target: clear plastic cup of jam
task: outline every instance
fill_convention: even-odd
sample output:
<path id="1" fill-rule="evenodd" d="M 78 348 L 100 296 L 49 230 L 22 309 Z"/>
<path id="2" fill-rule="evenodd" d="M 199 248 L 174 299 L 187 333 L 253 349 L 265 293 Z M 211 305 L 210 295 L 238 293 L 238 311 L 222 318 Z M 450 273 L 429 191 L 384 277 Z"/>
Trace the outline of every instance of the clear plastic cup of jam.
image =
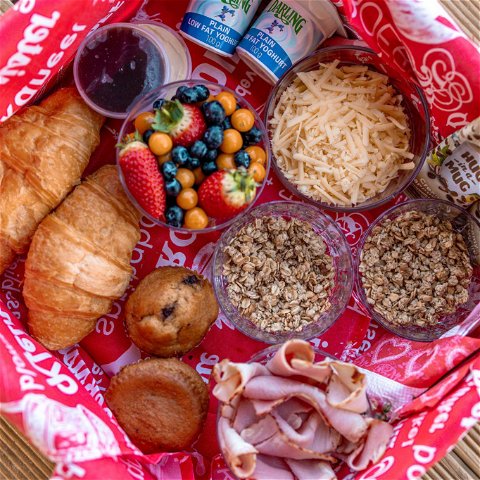
<path id="1" fill-rule="evenodd" d="M 170 82 L 189 79 L 191 75 L 191 57 L 183 39 L 177 32 L 163 24 L 143 20 L 141 23 L 116 23 L 102 27 L 87 36 L 80 46 L 74 61 L 74 77 L 77 88 L 85 101 L 91 108 L 108 117 L 115 118 L 126 118 L 128 110 L 141 98 L 153 90 Z"/>

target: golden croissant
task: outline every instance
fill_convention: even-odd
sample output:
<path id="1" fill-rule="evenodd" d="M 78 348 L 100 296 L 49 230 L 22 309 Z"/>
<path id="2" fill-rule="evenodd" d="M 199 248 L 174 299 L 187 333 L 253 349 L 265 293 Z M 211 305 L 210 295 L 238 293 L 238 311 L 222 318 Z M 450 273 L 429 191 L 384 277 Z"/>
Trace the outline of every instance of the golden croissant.
<path id="1" fill-rule="evenodd" d="M 115 166 L 108 165 L 99 169 L 73 190 L 59 207 L 42 221 L 34 234 L 26 261 L 23 295 L 28 309 L 28 324 L 30 333 L 49 349 L 54 350 L 65 348 L 77 343 L 93 330 L 97 319 L 109 311 L 114 300 L 122 296 L 128 286 L 132 270 L 130 263 L 133 249 L 140 237 L 139 223 L 140 215 L 124 193 Z"/>
<path id="2" fill-rule="evenodd" d="M 90 109 L 81 98 L 75 88 L 64 88 L 57 91 L 36 106 L 29 107 L 0 125 L 0 274 L 8 267 L 16 254 L 23 253 L 27 250 L 32 236 L 41 220 L 59 204 L 72 188 L 79 181 L 92 153 L 100 141 L 99 134 L 104 118 Z"/>

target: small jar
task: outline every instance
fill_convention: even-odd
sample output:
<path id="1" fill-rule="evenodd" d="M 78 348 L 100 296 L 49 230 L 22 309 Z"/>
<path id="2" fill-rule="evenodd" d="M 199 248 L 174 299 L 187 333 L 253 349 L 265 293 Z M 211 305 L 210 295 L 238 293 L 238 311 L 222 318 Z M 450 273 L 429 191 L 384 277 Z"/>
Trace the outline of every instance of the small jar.
<path id="1" fill-rule="evenodd" d="M 149 21 L 142 21 L 138 23 L 116 23 L 102 27 L 87 36 L 78 49 L 74 62 L 74 77 L 77 88 L 85 101 L 91 108 L 108 117 L 115 118 L 125 118 L 130 107 L 149 92 L 165 84 L 175 81 L 189 79 L 191 75 L 191 58 L 184 41 L 178 33 L 165 25 Z"/>
<path id="2" fill-rule="evenodd" d="M 301 1 L 291 0 L 272 0 L 252 26 L 242 40 L 236 50 L 239 57 L 257 73 L 272 83 L 276 83 L 291 66 L 299 60 L 312 52 L 320 44 L 336 32 L 345 37 L 346 33 L 336 9 L 329 0 L 305 0 Z"/>
<path id="3" fill-rule="evenodd" d="M 182 35 L 197 44 L 220 55 L 230 57 L 235 53 L 235 49 L 241 40 L 262 0 L 191 0 L 184 16 L 180 29 Z"/>

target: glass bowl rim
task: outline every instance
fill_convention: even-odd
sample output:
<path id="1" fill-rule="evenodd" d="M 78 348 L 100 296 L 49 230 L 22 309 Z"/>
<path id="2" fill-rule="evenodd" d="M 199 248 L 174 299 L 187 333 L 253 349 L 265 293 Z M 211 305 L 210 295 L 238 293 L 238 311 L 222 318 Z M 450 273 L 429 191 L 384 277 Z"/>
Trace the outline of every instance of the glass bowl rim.
<path id="1" fill-rule="evenodd" d="M 245 98 L 238 95 L 233 90 L 228 87 L 198 78 L 192 78 L 168 83 L 150 91 L 136 102 L 132 107 L 128 109 L 126 117 L 123 122 L 118 135 L 119 142 L 124 136 L 126 127 L 133 120 L 129 118 L 133 112 L 144 102 L 146 97 L 152 95 L 159 90 L 177 88 L 187 83 L 191 83 L 200 82 L 208 87 L 215 86 L 234 95 L 236 99 L 240 98 L 252 112 L 255 118 L 255 124 L 262 132 L 262 137 L 263 147 L 266 153 L 266 164 L 265 168 L 266 174 L 264 179 L 256 191 L 255 198 L 244 210 L 225 222 L 202 229 L 190 229 L 182 227 L 175 227 L 157 219 L 144 210 L 138 203 L 127 187 L 119 161 L 119 153 L 120 149 L 116 146 L 116 164 L 121 183 L 130 200 L 141 214 L 146 217 L 157 226 L 164 227 L 177 232 L 192 234 L 201 234 L 215 232 L 230 227 L 234 222 L 252 209 L 265 188 L 270 170 L 272 159 L 270 144 L 265 126 L 262 119 L 254 107 Z"/>
<path id="2" fill-rule="evenodd" d="M 427 100 L 423 91 L 419 86 L 407 79 L 406 81 L 412 86 L 419 99 L 425 118 L 425 136 L 423 144 L 423 149 L 417 166 L 411 171 L 410 176 L 404 186 L 386 197 L 366 206 L 364 203 L 354 206 L 338 206 L 315 200 L 304 194 L 291 182 L 287 179 L 278 165 L 272 147 L 271 150 L 271 160 L 275 173 L 283 185 L 292 193 L 296 195 L 306 202 L 324 209 L 344 213 L 349 213 L 360 212 L 376 208 L 387 203 L 406 190 L 407 190 L 417 176 L 423 166 L 429 151 L 431 122 L 429 109 Z M 267 100 L 264 112 L 264 122 L 269 142 L 271 144 L 268 118 L 270 107 L 273 103 L 275 97 L 280 90 L 280 85 L 284 78 L 291 72 L 307 63 L 314 57 L 322 53 L 348 51 L 356 50 L 374 55 L 382 62 L 382 60 L 378 53 L 368 47 L 355 45 L 338 45 L 318 48 L 310 54 L 293 64 L 273 88 Z M 389 66 L 389 68 L 398 71 L 398 69 Z M 399 92 L 403 97 L 403 92 Z"/>
<path id="3" fill-rule="evenodd" d="M 441 199 L 427 198 L 419 198 L 415 199 L 410 199 L 393 206 L 381 214 L 371 223 L 358 242 L 357 251 L 354 261 L 355 277 L 355 284 L 361 305 L 367 311 L 369 316 L 385 329 L 395 335 L 412 341 L 416 341 L 426 343 L 430 343 L 436 339 L 428 340 L 422 339 L 404 332 L 400 326 L 400 333 L 390 326 L 380 313 L 377 312 L 368 304 L 359 269 L 361 262 L 361 257 L 365 243 L 368 238 L 375 227 L 385 220 L 386 217 L 401 207 L 418 205 L 431 203 L 440 204 L 456 209 L 459 215 L 464 214 L 480 229 L 480 222 L 464 208 L 449 201 Z"/>
<path id="4" fill-rule="evenodd" d="M 324 333 L 332 327 L 344 313 L 352 296 L 355 284 L 355 265 L 351 247 L 339 225 L 328 215 L 322 212 L 319 207 L 308 203 L 290 200 L 280 200 L 260 204 L 250 211 L 250 215 L 257 210 L 271 208 L 275 209 L 291 205 L 295 208 L 308 210 L 325 221 L 336 230 L 344 242 L 346 259 L 349 264 L 346 269 L 350 271 L 350 276 L 347 277 L 347 282 L 343 283 L 346 296 L 346 300 L 331 323 L 322 329 L 307 337 L 302 337 L 301 332 L 275 332 L 278 334 L 285 334 L 285 338 L 276 340 L 271 342 L 257 336 L 252 332 L 247 331 L 243 326 L 226 314 L 222 297 L 218 292 L 222 288 L 220 284 L 220 279 L 224 276 L 215 274 L 216 267 L 220 253 L 220 247 L 235 225 L 230 225 L 228 229 L 224 230 L 219 240 L 217 241 L 212 258 L 212 282 L 216 299 L 223 315 L 243 334 L 255 340 L 275 346 L 291 339 L 301 339 L 307 341 Z M 246 217 L 238 217 L 238 222 L 244 221 Z M 255 326 L 252 330 L 262 332 L 259 328 Z M 272 216 L 267 213 L 261 216 Z M 294 336 L 295 333 L 300 334 L 298 337 Z M 233 306 L 229 299 L 228 304 Z M 224 295 L 228 300 L 228 294 Z M 326 313 L 330 310 L 328 310 L 320 313 Z M 247 319 L 241 315 L 242 319 Z M 289 334 L 293 336 L 287 338 Z M 245 225 L 252 222 L 248 221 Z"/>

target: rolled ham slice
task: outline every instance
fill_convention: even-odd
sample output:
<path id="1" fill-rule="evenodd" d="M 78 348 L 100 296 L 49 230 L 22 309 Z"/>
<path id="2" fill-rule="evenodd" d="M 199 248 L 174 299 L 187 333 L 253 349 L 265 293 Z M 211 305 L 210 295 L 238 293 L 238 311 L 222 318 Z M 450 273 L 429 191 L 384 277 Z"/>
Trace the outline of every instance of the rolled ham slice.
<path id="1" fill-rule="evenodd" d="M 258 452 L 254 446 L 244 441 L 240 435 L 235 431 L 226 418 L 221 417 L 217 423 L 219 444 L 227 463 L 234 474 L 240 479 L 249 478 L 253 473 L 256 466 L 256 456 Z"/>
<path id="2" fill-rule="evenodd" d="M 327 382 L 331 372 L 328 362 L 314 363 L 315 355 L 313 348 L 309 343 L 302 340 L 292 340 L 282 345 L 275 355 L 266 365 L 269 371 L 276 375 L 287 377 L 296 375 L 306 377 L 321 383 Z"/>
<path id="3" fill-rule="evenodd" d="M 369 407 L 366 392 L 366 379 L 364 374 L 359 372 L 357 368 L 353 365 L 337 362 L 331 362 L 330 365 L 334 373 L 331 378 L 328 385 L 326 395 L 327 401 L 331 406 L 357 413 L 363 413 L 367 411 Z"/>
<path id="4" fill-rule="evenodd" d="M 221 415 L 226 418 L 228 418 L 232 422 L 236 414 L 237 407 L 242 397 L 238 396 L 236 396 L 229 404 L 225 403 L 221 404 Z"/>
<path id="5" fill-rule="evenodd" d="M 336 476 L 329 463 L 318 460 L 298 460 L 286 459 L 285 461 L 295 476 L 299 480 L 336 480 Z"/>
<path id="6" fill-rule="evenodd" d="M 326 421 L 331 426 L 347 439 L 353 442 L 357 442 L 366 434 L 368 427 L 367 423 L 361 415 L 353 412 L 338 409 L 329 405 L 323 392 L 315 387 L 304 383 L 289 379 L 273 376 L 259 376 L 250 380 L 247 384 L 243 393 L 246 398 L 265 400 L 278 400 L 284 398 L 298 397 L 311 405 Z"/>
<path id="7" fill-rule="evenodd" d="M 294 477 L 286 463 L 279 458 L 261 455 L 257 455 L 257 460 L 256 467 L 251 480 L 294 480 Z"/>
<path id="8" fill-rule="evenodd" d="M 251 401 L 240 397 L 236 397 L 240 399 L 234 415 L 233 428 L 239 433 L 251 425 L 257 422 L 257 415 Z"/>
<path id="9" fill-rule="evenodd" d="M 298 430 L 302 426 L 304 421 L 308 418 L 308 414 L 312 411 L 312 406 L 300 400 L 295 398 L 291 398 L 275 407 L 275 412 L 287 422 L 294 430 Z"/>
<path id="10" fill-rule="evenodd" d="M 274 435 L 278 433 L 279 429 L 277 423 L 271 415 L 267 415 L 261 419 L 257 422 L 245 429 L 241 433 L 241 437 L 247 442 L 253 445 L 256 445 L 265 441 L 272 437 Z"/>
<path id="11" fill-rule="evenodd" d="M 285 402 L 289 399 L 285 398 L 279 398 L 272 400 L 260 400 L 252 398 L 251 397 L 251 401 L 254 407 L 257 416 L 262 416 L 266 414 L 271 412 L 276 406 Z"/>
<path id="12" fill-rule="evenodd" d="M 369 429 L 367 438 L 364 444 L 359 447 L 348 456 L 346 460 L 347 465 L 354 471 L 360 471 L 366 469 L 370 462 L 376 463 L 381 458 L 385 451 L 389 440 L 393 432 L 393 426 L 383 421 L 376 419 L 370 419 Z"/>
<path id="13" fill-rule="evenodd" d="M 304 459 L 320 459 L 335 463 L 336 458 L 330 455 L 318 452 L 304 448 L 290 441 L 286 435 L 279 429 L 276 434 L 264 441 L 255 445 L 255 447 L 258 451 L 260 453 L 272 456 L 277 456 L 281 458 Z"/>
<path id="14" fill-rule="evenodd" d="M 249 364 L 243 363 L 235 363 L 225 359 L 214 366 L 213 373 L 214 378 L 217 383 L 212 392 L 216 398 L 225 403 L 230 403 L 234 397 L 241 393 L 247 382 L 252 378 L 259 375 L 268 375 L 270 374 L 266 367 L 258 363 L 253 363 Z"/>

